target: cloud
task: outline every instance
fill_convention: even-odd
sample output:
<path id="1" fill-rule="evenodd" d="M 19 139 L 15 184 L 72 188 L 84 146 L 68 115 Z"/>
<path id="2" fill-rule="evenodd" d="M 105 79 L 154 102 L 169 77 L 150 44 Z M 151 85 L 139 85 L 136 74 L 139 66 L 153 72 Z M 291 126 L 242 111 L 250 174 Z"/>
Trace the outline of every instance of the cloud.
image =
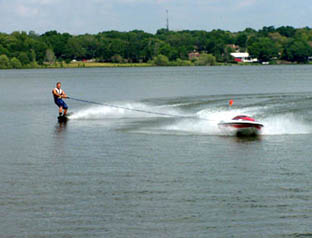
<path id="1" fill-rule="evenodd" d="M 248 7 L 253 6 L 257 3 L 256 0 L 241 0 L 241 2 L 240 0 L 238 4 L 237 2 L 237 8 L 244 8 Z"/>
<path id="2" fill-rule="evenodd" d="M 16 11 L 17 15 L 21 16 L 22 17 L 33 17 L 39 14 L 39 10 L 38 8 L 34 8 L 28 7 L 24 5 L 19 5 L 16 7 Z"/>
<path id="3" fill-rule="evenodd" d="M 27 3 L 34 5 L 54 5 L 58 3 L 59 2 L 61 1 L 57 0 L 29 0 L 27 2 L 27 0 L 22 2 Z"/>

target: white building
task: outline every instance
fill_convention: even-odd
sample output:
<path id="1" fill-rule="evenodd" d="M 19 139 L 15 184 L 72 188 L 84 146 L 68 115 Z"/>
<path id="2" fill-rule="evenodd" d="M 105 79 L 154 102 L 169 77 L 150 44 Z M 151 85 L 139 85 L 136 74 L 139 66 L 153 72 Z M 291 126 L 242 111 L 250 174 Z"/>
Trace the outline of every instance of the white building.
<path id="1" fill-rule="evenodd" d="M 230 53 L 232 57 L 233 57 L 236 62 L 240 62 L 249 63 L 258 62 L 258 59 L 254 58 L 251 58 L 248 52 L 237 52 L 233 53 Z"/>

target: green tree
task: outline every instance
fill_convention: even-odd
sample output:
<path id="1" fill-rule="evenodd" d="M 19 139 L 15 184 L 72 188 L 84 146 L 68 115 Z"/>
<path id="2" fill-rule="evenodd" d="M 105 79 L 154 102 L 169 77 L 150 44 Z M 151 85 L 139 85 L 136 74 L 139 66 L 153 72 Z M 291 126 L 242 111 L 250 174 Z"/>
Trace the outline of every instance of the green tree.
<path id="1" fill-rule="evenodd" d="M 167 29 L 163 28 L 162 29 L 158 29 L 156 33 L 156 35 L 163 35 L 168 33 L 169 31 Z"/>
<path id="2" fill-rule="evenodd" d="M 108 56 L 111 61 L 111 59 L 112 56 L 118 54 L 124 58 L 132 59 L 130 58 L 132 58 L 128 48 L 127 49 L 128 44 L 126 41 L 118 39 L 114 39 L 116 40 L 110 40 L 108 46 L 107 56 Z"/>
<path id="3" fill-rule="evenodd" d="M 5 55 L 0 55 L 0 69 L 9 69 L 11 67 L 10 64 L 9 58 Z"/>
<path id="4" fill-rule="evenodd" d="M 247 43 L 248 37 L 246 33 L 239 33 L 237 36 L 235 44 L 241 47 L 241 48 L 245 48 L 247 47 Z"/>
<path id="5" fill-rule="evenodd" d="M 29 43 L 28 38 L 29 38 L 26 32 L 20 32 L 16 31 L 11 34 L 12 43 L 10 47 L 11 47 L 12 50 L 21 52 L 22 51 L 27 52 L 29 49 Z"/>
<path id="6" fill-rule="evenodd" d="M 312 56 L 312 48 L 306 41 L 302 40 L 293 40 L 287 45 L 284 51 L 283 58 L 290 61 L 294 62 L 303 63 L 307 63 L 308 61 L 308 57 L 311 56 Z"/>
<path id="7" fill-rule="evenodd" d="M 75 59 L 80 60 L 85 58 L 86 53 L 86 49 L 84 48 L 83 47 L 81 41 L 78 37 L 73 37 L 68 40 L 65 48 L 64 53 L 65 58 Z"/>
<path id="8" fill-rule="evenodd" d="M 145 63 L 146 62 L 152 59 L 156 56 L 160 54 L 160 48 L 162 44 L 165 44 L 165 42 L 161 41 L 162 40 L 151 38 L 147 38 L 149 39 L 145 39 L 143 42 L 144 47 L 142 51 Z"/>
<path id="9" fill-rule="evenodd" d="M 19 61 L 23 64 L 21 65 L 26 65 L 30 63 L 29 57 L 28 56 L 26 52 L 20 52 L 17 58 L 19 59 Z"/>
<path id="10" fill-rule="evenodd" d="M 192 36 L 194 39 L 194 50 L 201 52 L 206 50 L 205 46 L 207 45 L 208 37 L 209 33 L 204 31 L 194 31 L 192 32 Z"/>
<path id="11" fill-rule="evenodd" d="M 135 62 L 141 62 L 147 59 L 144 57 L 143 53 L 144 51 L 146 39 L 150 38 L 151 35 L 146 33 L 142 31 L 135 30 L 127 33 L 127 43 L 125 49 L 125 55 L 130 61 Z"/>
<path id="12" fill-rule="evenodd" d="M 0 44 L 0 55 L 5 54 L 5 55 L 9 55 L 9 50 L 4 47 Z"/>
<path id="13" fill-rule="evenodd" d="M 270 27 L 265 26 L 260 30 L 259 30 L 258 34 L 262 37 L 266 37 L 270 34 L 268 33 L 272 33 L 276 31 L 275 27 L 273 26 L 268 26 Z"/>
<path id="14" fill-rule="evenodd" d="M 169 61 L 168 57 L 160 54 L 161 55 L 159 55 L 155 57 L 154 56 L 153 62 L 155 65 L 160 66 L 167 66 L 169 65 Z"/>
<path id="15" fill-rule="evenodd" d="M 226 46 L 228 47 L 225 47 L 224 54 L 224 62 L 230 63 L 228 62 L 234 62 L 234 59 L 231 54 L 232 53 L 234 52 L 234 49 L 230 47 Z"/>
<path id="16" fill-rule="evenodd" d="M 195 61 L 195 65 L 200 66 L 211 66 L 216 65 L 216 57 L 211 54 L 201 53 L 203 54 L 200 54 L 199 58 Z"/>
<path id="17" fill-rule="evenodd" d="M 49 48 L 53 49 L 54 52 L 56 57 L 59 58 L 63 58 L 65 57 L 66 45 L 68 41 L 72 36 L 70 34 L 66 33 L 61 34 L 56 31 L 49 31 L 40 36 L 41 40 L 49 46 Z"/>
<path id="18" fill-rule="evenodd" d="M 274 57 L 278 57 L 279 55 L 279 49 L 275 42 L 269 38 L 265 37 L 261 37 L 263 38 L 260 38 L 248 47 L 248 51 L 251 56 L 251 57 L 256 58 L 261 62 L 266 62 L 271 61 Z"/>
<path id="19" fill-rule="evenodd" d="M 101 62 L 105 62 L 110 60 L 112 56 L 112 55 L 109 54 L 109 40 L 102 35 L 103 34 L 99 34 L 95 37 L 97 37 L 98 43 L 95 57 Z"/>
<path id="20" fill-rule="evenodd" d="M 78 37 L 81 43 L 81 45 L 85 51 L 85 59 L 92 59 L 96 58 L 97 54 L 96 52 L 99 46 L 99 42 L 95 36 L 94 35 L 86 34 Z"/>
<path id="21" fill-rule="evenodd" d="M 179 57 L 174 63 L 175 66 L 192 66 L 193 65 L 191 61 L 187 60 L 181 60 Z"/>
<path id="22" fill-rule="evenodd" d="M 119 55 L 118 54 L 111 57 L 113 58 L 110 60 L 114 63 L 123 63 L 123 58 Z"/>
<path id="23" fill-rule="evenodd" d="M 161 45 L 160 46 L 159 51 L 161 55 L 165 55 L 170 60 L 175 60 L 178 56 L 175 51 L 174 48 L 169 45 L 170 44 L 165 43 Z"/>
<path id="24" fill-rule="evenodd" d="M 31 46 L 35 53 L 36 57 L 36 61 L 40 64 L 42 65 L 43 64 L 46 53 L 46 51 L 48 48 L 47 44 L 42 41 L 43 40 L 37 40 L 39 41 L 34 41 L 32 45 L 33 46 Z M 32 60 L 34 59 L 32 55 Z"/>
<path id="25" fill-rule="evenodd" d="M 54 52 L 52 49 L 47 49 L 46 51 L 45 62 L 50 63 L 48 64 L 52 64 L 55 63 L 56 59 Z"/>
<path id="26" fill-rule="evenodd" d="M 31 49 L 31 58 L 30 59 L 32 63 L 35 63 L 36 61 L 36 53 L 34 49 Z"/>
<path id="27" fill-rule="evenodd" d="M 294 37 L 295 33 L 296 33 L 296 29 L 294 27 L 288 26 L 282 26 L 278 28 L 275 30 L 283 36 L 288 37 Z"/>
<path id="28" fill-rule="evenodd" d="M 21 69 L 22 67 L 22 65 L 20 61 L 15 57 L 13 57 L 10 61 L 10 63 L 12 67 L 12 68 L 17 69 Z"/>

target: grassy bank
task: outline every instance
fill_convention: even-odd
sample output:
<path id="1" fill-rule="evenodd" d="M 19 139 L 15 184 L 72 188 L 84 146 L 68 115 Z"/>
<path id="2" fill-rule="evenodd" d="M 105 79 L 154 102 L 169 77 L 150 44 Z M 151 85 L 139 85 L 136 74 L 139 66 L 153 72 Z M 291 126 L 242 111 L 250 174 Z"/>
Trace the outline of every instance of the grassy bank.
<path id="1" fill-rule="evenodd" d="M 153 66 L 152 64 L 144 63 L 109 63 L 91 62 L 86 62 L 78 61 L 76 62 L 72 62 L 68 64 L 67 64 L 63 62 L 58 62 L 54 64 L 50 65 L 44 65 L 43 68 L 87 68 L 106 67 L 148 67 Z"/>
<path id="2" fill-rule="evenodd" d="M 53 64 L 46 64 L 42 65 L 36 64 L 23 65 L 25 66 L 18 68 L 21 69 L 46 69 L 69 68 L 93 68 L 126 67 L 151 67 L 160 66 L 153 63 L 112 63 L 90 62 L 86 62 L 78 61 L 76 62 L 67 63 L 63 62 L 57 62 Z M 213 65 L 216 66 L 259 66 L 263 64 L 257 63 L 222 63 L 218 62 Z M 197 67 L 200 65 L 196 65 L 192 63 L 190 64 L 182 64 L 174 62 L 171 62 L 166 65 L 160 65 L 162 66 L 177 67 L 186 66 L 193 67 Z M 285 63 L 277 62 L 279 63 L 274 62 L 270 62 L 270 65 L 290 65 L 288 64 L 297 65 L 301 65 L 297 63 L 288 63 L 290 62 Z M 9 67 L 5 69 L 14 69 L 11 67 Z M 312 62 L 307 63 L 311 65 L 312 65 Z"/>

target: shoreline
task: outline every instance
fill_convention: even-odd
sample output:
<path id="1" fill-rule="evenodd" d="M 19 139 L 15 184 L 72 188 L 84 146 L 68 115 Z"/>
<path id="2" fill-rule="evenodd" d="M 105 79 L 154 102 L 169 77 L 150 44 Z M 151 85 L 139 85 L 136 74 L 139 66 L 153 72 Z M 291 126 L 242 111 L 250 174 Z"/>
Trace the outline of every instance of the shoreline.
<path id="1" fill-rule="evenodd" d="M 68 64 L 66 63 L 60 63 L 58 62 L 54 64 L 50 65 L 44 64 L 46 65 L 37 65 L 35 68 L 30 65 L 19 69 L 63 69 L 84 68 L 129 68 L 134 67 L 138 68 L 143 67 L 204 67 L 206 66 L 190 65 L 185 66 L 175 65 L 169 65 L 159 66 L 154 64 L 148 63 L 108 63 L 92 62 L 87 62 L 79 61 L 75 62 L 72 62 Z M 312 65 L 312 63 L 303 64 L 293 63 L 274 63 L 270 64 L 250 63 L 217 63 L 214 65 L 207 65 L 206 67 L 230 66 L 240 66 L 238 67 L 247 66 L 266 66 L 271 65 L 269 66 L 290 65 Z M 11 70 L 14 68 L 9 68 L 7 69 L 0 69 L 1 70 Z"/>

